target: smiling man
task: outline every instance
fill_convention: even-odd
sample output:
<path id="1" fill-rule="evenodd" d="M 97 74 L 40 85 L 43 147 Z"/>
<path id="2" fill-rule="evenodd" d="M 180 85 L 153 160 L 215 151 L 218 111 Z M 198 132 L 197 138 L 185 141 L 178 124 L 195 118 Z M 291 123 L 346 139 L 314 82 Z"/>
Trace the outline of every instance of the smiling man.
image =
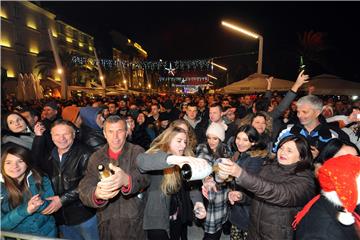
<path id="1" fill-rule="evenodd" d="M 299 119 L 299 123 L 295 125 L 291 124 L 279 134 L 277 141 L 274 146 L 273 151 L 274 153 L 277 149 L 277 146 L 281 139 L 287 136 L 292 135 L 303 135 L 311 146 L 311 150 L 314 158 L 316 158 L 323 147 L 330 139 L 339 137 L 339 133 L 330 128 L 326 121 L 321 121 L 320 116 L 323 108 L 323 104 L 321 99 L 314 95 L 307 95 L 297 100 L 297 115 Z"/>
<path id="2" fill-rule="evenodd" d="M 90 156 L 92 152 L 90 148 L 75 141 L 75 126 L 69 121 L 60 119 L 55 121 L 51 129 L 51 136 L 55 146 L 52 151 L 49 159 L 40 163 L 40 168 L 44 170 L 48 175 L 53 185 L 55 195 L 47 199 L 51 202 L 48 207 L 41 212 L 44 214 L 54 214 L 58 226 L 64 238 L 71 239 L 99 239 L 99 236 L 97 227 L 96 210 L 83 205 L 79 198 L 78 186 L 85 173 L 86 167 Z"/>
<path id="3" fill-rule="evenodd" d="M 135 239 L 140 240 L 145 239 L 145 234 L 142 227 L 143 217 L 146 198 L 143 191 L 149 184 L 148 176 L 140 173 L 135 162 L 138 154 L 143 153 L 144 149 L 137 145 L 134 145 L 126 141 L 127 135 L 127 127 L 125 118 L 115 115 L 111 115 L 105 120 L 103 132 L 107 142 L 107 144 L 95 152 L 90 158 L 86 173 L 79 186 L 80 198 L 85 205 L 94 208 L 99 209 L 98 214 L 100 239 Z M 98 167 L 101 164 L 113 173 L 110 176 L 100 181 Z"/>

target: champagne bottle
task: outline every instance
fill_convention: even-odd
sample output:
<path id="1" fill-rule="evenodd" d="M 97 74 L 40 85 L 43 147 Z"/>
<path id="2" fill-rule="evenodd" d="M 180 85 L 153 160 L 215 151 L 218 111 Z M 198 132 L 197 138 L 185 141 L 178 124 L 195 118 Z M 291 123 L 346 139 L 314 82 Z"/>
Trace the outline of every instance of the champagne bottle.
<path id="1" fill-rule="evenodd" d="M 98 167 L 99 174 L 100 176 L 100 180 L 101 180 L 110 176 L 111 175 L 110 170 L 106 169 L 104 165 L 103 164 L 99 164 Z"/>
<path id="2" fill-rule="evenodd" d="M 201 169 L 196 166 L 192 166 L 189 164 L 184 164 L 181 169 L 180 171 L 182 178 L 188 181 L 200 180 L 210 175 L 212 171 L 212 167 L 208 164 L 205 168 L 201 168 Z"/>
<path id="3" fill-rule="evenodd" d="M 298 72 L 300 73 L 301 71 L 305 70 L 306 65 L 304 63 L 303 56 L 300 56 L 300 63 Z"/>

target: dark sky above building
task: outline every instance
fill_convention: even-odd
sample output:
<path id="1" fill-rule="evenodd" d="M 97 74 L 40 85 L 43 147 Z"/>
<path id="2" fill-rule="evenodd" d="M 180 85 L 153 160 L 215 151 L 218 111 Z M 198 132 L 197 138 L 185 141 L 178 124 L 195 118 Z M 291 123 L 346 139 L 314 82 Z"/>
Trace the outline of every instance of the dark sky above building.
<path id="1" fill-rule="evenodd" d="M 211 58 L 258 51 L 258 41 L 225 28 L 221 26 L 221 20 L 228 20 L 248 28 L 264 37 L 264 49 L 263 72 L 287 79 L 296 79 L 300 53 L 299 36 L 303 36 L 304 32 L 314 31 L 324 33 L 322 48 L 317 47 L 307 53 L 308 69 L 311 74 L 329 73 L 338 75 L 347 79 L 360 82 L 359 70 L 360 66 L 360 43 L 359 38 L 360 30 L 360 2 L 269 2 L 236 2 L 232 1 L 224 2 L 205 1 L 193 2 L 188 1 L 182 2 L 159 1 L 155 2 L 103 2 L 84 1 L 76 2 L 61 1 L 63 2 L 41 2 L 41 6 L 46 8 L 68 23 L 94 36 L 96 41 L 104 31 L 114 29 L 140 44 L 149 54 L 149 60 L 182 60 Z M 220 63 L 231 65 L 253 65 L 248 67 L 255 72 L 257 55 L 226 57 L 218 59 Z"/>

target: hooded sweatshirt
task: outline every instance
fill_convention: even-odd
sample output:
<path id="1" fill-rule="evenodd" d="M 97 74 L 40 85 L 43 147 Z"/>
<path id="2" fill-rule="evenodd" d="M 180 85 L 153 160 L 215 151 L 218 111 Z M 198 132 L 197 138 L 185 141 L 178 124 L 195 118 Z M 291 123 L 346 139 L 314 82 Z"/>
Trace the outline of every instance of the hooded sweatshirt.
<path id="1" fill-rule="evenodd" d="M 102 108 L 87 107 L 83 107 L 81 108 L 80 109 L 80 115 L 83 121 L 83 124 L 86 126 L 95 130 L 101 130 L 101 129 L 97 123 L 96 120 L 97 116 L 102 109 Z"/>

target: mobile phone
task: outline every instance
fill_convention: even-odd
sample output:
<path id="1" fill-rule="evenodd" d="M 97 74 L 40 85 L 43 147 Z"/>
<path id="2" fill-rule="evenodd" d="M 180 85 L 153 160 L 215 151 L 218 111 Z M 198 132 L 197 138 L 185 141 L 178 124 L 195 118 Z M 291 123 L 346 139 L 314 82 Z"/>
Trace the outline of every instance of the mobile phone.
<path id="1" fill-rule="evenodd" d="M 357 119 L 360 120 L 360 114 L 357 114 Z"/>

